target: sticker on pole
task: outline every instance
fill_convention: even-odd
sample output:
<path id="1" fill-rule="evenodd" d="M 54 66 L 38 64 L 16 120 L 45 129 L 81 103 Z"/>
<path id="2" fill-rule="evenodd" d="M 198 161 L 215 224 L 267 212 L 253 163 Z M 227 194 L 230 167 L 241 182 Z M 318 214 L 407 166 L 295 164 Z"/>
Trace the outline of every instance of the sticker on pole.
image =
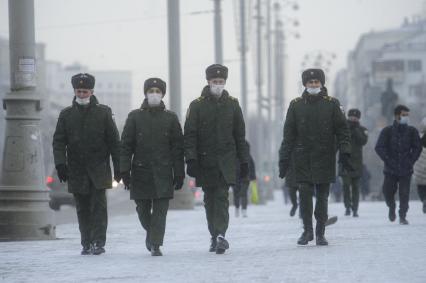
<path id="1" fill-rule="evenodd" d="M 36 70 L 35 59 L 31 57 L 21 57 L 18 61 L 18 65 L 16 70 L 15 73 L 15 83 L 18 88 L 21 87 L 35 87 L 36 85 L 36 75 L 35 77 Z"/>

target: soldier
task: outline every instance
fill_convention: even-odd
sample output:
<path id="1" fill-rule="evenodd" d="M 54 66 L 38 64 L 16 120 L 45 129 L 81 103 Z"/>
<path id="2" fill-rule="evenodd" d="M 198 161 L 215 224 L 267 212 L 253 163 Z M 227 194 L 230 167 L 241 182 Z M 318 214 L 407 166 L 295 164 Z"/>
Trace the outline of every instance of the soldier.
<path id="1" fill-rule="evenodd" d="M 409 224 L 406 217 L 409 206 L 409 199 L 411 176 L 413 173 L 413 166 L 419 157 L 422 150 L 419 133 L 415 127 L 408 125 L 409 117 L 409 108 L 403 105 L 397 105 L 394 110 L 394 121 L 392 125 L 386 127 L 382 130 L 376 143 L 375 150 L 384 163 L 384 173 L 383 192 L 388 209 L 389 207 L 388 217 L 391 222 L 395 221 L 396 217 L 395 211 L 396 207 L 395 200 L 395 194 L 399 189 L 399 195 L 400 205 L 399 214 L 400 224 L 405 225 Z"/>
<path id="2" fill-rule="evenodd" d="M 182 188 L 185 174 L 184 167 L 183 134 L 177 115 L 173 112 L 166 110 L 162 100 L 166 92 L 166 83 L 158 78 L 151 78 L 144 81 L 144 93 L 146 97 L 140 109 L 130 112 L 126 121 L 122 135 L 121 144 L 120 162 L 123 179 L 126 189 L 130 189 L 130 197 L 137 205 L 136 209 L 141 225 L 146 231 L 146 248 L 150 251 L 152 256 L 163 256 L 160 248 L 163 244 L 169 200 L 173 198 L 173 192 Z"/>
<path id="3" fill-rule="evenodd" d="M 346 171 L 339 163 L 339 175 L 341 176 L 343 184 L 344 199 L 344 203 L 346 210 L 344 215 L 349 216 L 352 208 L 353 217 L 358 217 L 359 191 L 360 181 L 363 171 L 363 156 L 362 149 L 368 140 L 368 132 L 366 128 L 360 125 L 361 112 L 357 109 L 350 109 L 348 112 L 348 117 L 347 122 L 349 127 L 351 138 L 351 155 L 349 161 L 352 167 L 353 171 Z"/>
<path id="4" fill-rule="evenodd" d="M 206 77 L 208 84 L 202 91 L 201 96 L 191 103 L 188 110 L 184 129 L 185 153 L 188 175 L 196 178 L 197 186 L 201 186 L 204 192 L 204 199 L 208 228 L 211 235 L 210 251 L 221 255 L 230 247 L 225 237 L 229 221 L 229 209 L 228 193 L 229 187 L 236 184 L 236 159 L 240 161 L 240 178 L 246 178 L 249 172 L 248 159 L 248 150 L 245 140 L 245 125 L 241 109 L 237 99 L 232 97 L 224 88 L 229 70 L 220 64 L 213 64 L 206 69 Z"/>
<path id="5" fill-rule="evenodd" d="M 119 169 L 119 134 L 113 118 L 112 110 L 107 106 L 100 104 L 94 94 L 95 79 L 91 74 L 81 73 L 72 77 L 72 84 L 75 96 L 71 105 L 60 112 L 53 140 L 53 152 L 56 169 L 60 182 L 68 182 L 68 191 L 74 195 L 81 237 L 81 243 L 83 247 L 81 255 L 93 254 L 98 255 L 105 252 L 104 246 L 106 241 L 107 219 L 107 202 L 105 189 L 112 188 L 112 180 L 110 164 L 110 155 L 112 159 L 114 168 L 114 179 L 119 183 L 121 179 Z"/>
<path id="6" fill-rule="evenodd" d="M 286 116 L 283 139 L 279 153 L 279 159 L 280 179 L 285 177 L 292 162 L 294 162 L 295 176 L 300 196 L 300 207 L 304 227 L 304 231 L 298 241 L 298 245 L 305 245 L 313 239 L 312 212 L 312 200 L 315 190 L 316 200 L 315 210 L 316 226 L 316 245 L 329 245 L 324 236 L 327 219 L 328 201 L 330 183 L 335 180 L 336 172 L 335 164 L 336 146 L 340 150 L 341 161 L 345 169 L 349 168 L 350 146 L 350 139 L 349 130 L 338 100 L 329 96 L 325 85 L 325 76 L 323 71 L 319 69 L 308 69 L 302 73 L 302 79 L 305 90 L 302 95 L 291 102 Z"/>

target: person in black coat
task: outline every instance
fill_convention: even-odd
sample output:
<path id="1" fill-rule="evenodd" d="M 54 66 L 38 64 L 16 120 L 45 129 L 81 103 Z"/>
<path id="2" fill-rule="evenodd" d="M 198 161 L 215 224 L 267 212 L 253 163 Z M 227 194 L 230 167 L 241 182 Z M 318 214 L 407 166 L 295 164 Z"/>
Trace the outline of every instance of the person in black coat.
<path id="1" fill-rule="evenodd" d="M 408 203 L 409 201 L 410 183 L 413 172 L 413 166 L 419 157 L 422 149 L 419 134 L 416 128 L 408 125 L 409 117 L 409 109 L 403 105 L 398 105 L 394 111 L 395 119 L 392 125 L 385 127 L 380 134 L 376 145 L 375 150 L 384 163 L 384 175 L 383 192 L 387 206 L 389 207 L 389 212 L 388 216 L 390 221 L 395 221 L 396 217 L 395 210 L 396 206 L 395 201 L 395 195 L 397 190 L 399 190 L 400 206 L 399 212 L 400 224 L 407 225 L 406 215 L 409 207 Z"/>
<path id="2" fill-rule="evenodd" d="M 256 180 L 255 165 L 254 161 L 250 153 L 250 144 L 246 141 L 249 153 L 249 172 L 248 176 L 244 177 L 241 176 L 240 171 L 237 165 L 237 181 L 235 186 L 233 186 L 234 201 L 235 209 L 235 216 L 239 218 L 240 212 L 240 205 L 241 207 L 241 213 L 243 217 L 247 217 L 248 194 L 248 190 L 250 182 Z M 239 165 L 239 161 L 238 162 Z"/>

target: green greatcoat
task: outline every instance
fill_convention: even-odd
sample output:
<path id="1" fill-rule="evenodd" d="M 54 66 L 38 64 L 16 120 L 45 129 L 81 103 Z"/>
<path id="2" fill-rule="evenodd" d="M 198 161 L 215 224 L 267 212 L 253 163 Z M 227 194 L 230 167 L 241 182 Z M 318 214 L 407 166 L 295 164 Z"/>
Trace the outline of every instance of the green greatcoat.
<path id="1" fill-rule="evenodd" d="M 237 158 L 242 163 L 248 163 L 248 149 L 245 139 L 245 125 L 242 112 L 237 99 L 230 96 L 228 92 L 224 90 L 222 96 L 218 99 L 212 96 L 208 85 L 203 90 L 201 96 L 192 102 L 188 108 L 184 130 L 185 142 L 185 156 L 186 160 L 197 160 L 200 171 L 196 179 L 197 186 L 212 186 L 217 185 L 220 180 L 220 174 L 224 177 L 226 184 L 231 185 L 236 184 L 236 162 Z"/>
<path id="2" fill-rule="evenodd" d="M 76 103 L 74 98 L 72 105 L 61 111 L 58 120 L 55 132 L 53 138 L 53 152 L 55 165 L 64 164 L 68 165 L 68 189 L 70 193 L 88 194 L 90 192 L 91 182 L 96 189 L 104 189 L 112 187 L 112 177 L 110 163 L 111 156 L 116 171 L 119 167 L 119 134 L 113 118 L 111 109 L 107 106 L 100 104 L 94 95 L 91 95 L 89 106 L 82 106 Z"/>
<path id="3" fill-rule="evenodd" d="M 173 180 L 174 176 L 185 176 L 184 169 L 184 160 L 183 139 L 182 130 L 176 114 L 165 109 L 164 103 L 161 103 L 159 107 L 149 107 L 146 98 L 140 109 L 134 110 L 130 112 L 126 121 L 121 139 L 120 168 L 121 172 L 131 171 L 131 192 L 130 197 L 135 200 L 148 199 L 173 198 Z"/>
<path id="4" fill-rule="evenodd" d="M 350 163 L 354 170 L 350 172 L 344 171 L 340 163 L 339 166 L 339 175 L 343 177 L 344 176 L 352 177 L 353 178 L 357 177 L 361 177 L 363 169 L 363 151 L 362 153 L 363 146 L 365 146 L 368 140 L 368 132 L 366 128 L 358 124 L 352 124 L 348 121 L 349 128 L 350 132 L 351 142 L 351 150 Z"/>
<path id="5" fill-rule="evenodd" d="M 330 183 L 335 181 L 336 173 L 336 150 L 339 149 L 341 153 L 350 153 L 351 151 L 349 130 L 338 100 L 327 95 L 327 91 L 324 87 L 319 95 L 310 95 L 305 91 L 302 96 L 291 101 L 287 114 L 284 129 L 283 139 L 279 153 L 280 161 L 285 167 L 290 168 L 290 162 L 294 162 L 294 171 L 296 183 L 325 184 Z"/>

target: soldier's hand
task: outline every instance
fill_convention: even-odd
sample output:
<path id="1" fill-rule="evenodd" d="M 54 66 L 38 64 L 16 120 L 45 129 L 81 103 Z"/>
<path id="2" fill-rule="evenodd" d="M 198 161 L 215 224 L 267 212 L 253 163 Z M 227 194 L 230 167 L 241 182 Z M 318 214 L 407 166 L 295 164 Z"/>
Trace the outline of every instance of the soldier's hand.
<path id="1" fill-rule="evenodd" d="M 184 176 L 175 176 L 173 182 L 173 184 L 174 190 L 178 190 L 182 189 L 184 181 Z"/>
<path id="2" fill-rule="evenodd" d="M 127 172 L 122 172 L 121 175 L 124 186 L 125 191 L 130 189 L 131 177 L 130 171 L 125 171 Z"/>
<path id="3" fill-rule="evenodd" d="M 68 178 L 68 170 L 66 165 L 64 164 L 60 164 L 56 166 L 57 173 L 60 183 L 67 182 Z"/>
<path id="4" fill-rule="evenodd" d="M 198 175 L 198 165 L 197 160 L 193 159 L 187 161 L 187 174 L 191 177 L 192 177 L 196 178 Z"/>
<path id="5" fill-rule="evenodd" d="M 249 168 L 248 163 L 241 163 L 240 166 L 240 178 L 242 179 L 246 179 L 248 177 L 249 173 Z"/>
<path id="6" fill-rule="evenodd" d="M 279 176 L 281 179 L 285 178 L 286 175 L 288 170 L 288 166 L 283 162 L 280 161 L 279 166 Z"/>
<path id="7" fill-rule="evenodd" d="M 348 172 L 354 171 L 354 169 L 350 162 L 350 154 L 348 153 L 341 153 L 339 157 L 339 161 L 342 165 L 343 169 L 344 170 Z"/>

